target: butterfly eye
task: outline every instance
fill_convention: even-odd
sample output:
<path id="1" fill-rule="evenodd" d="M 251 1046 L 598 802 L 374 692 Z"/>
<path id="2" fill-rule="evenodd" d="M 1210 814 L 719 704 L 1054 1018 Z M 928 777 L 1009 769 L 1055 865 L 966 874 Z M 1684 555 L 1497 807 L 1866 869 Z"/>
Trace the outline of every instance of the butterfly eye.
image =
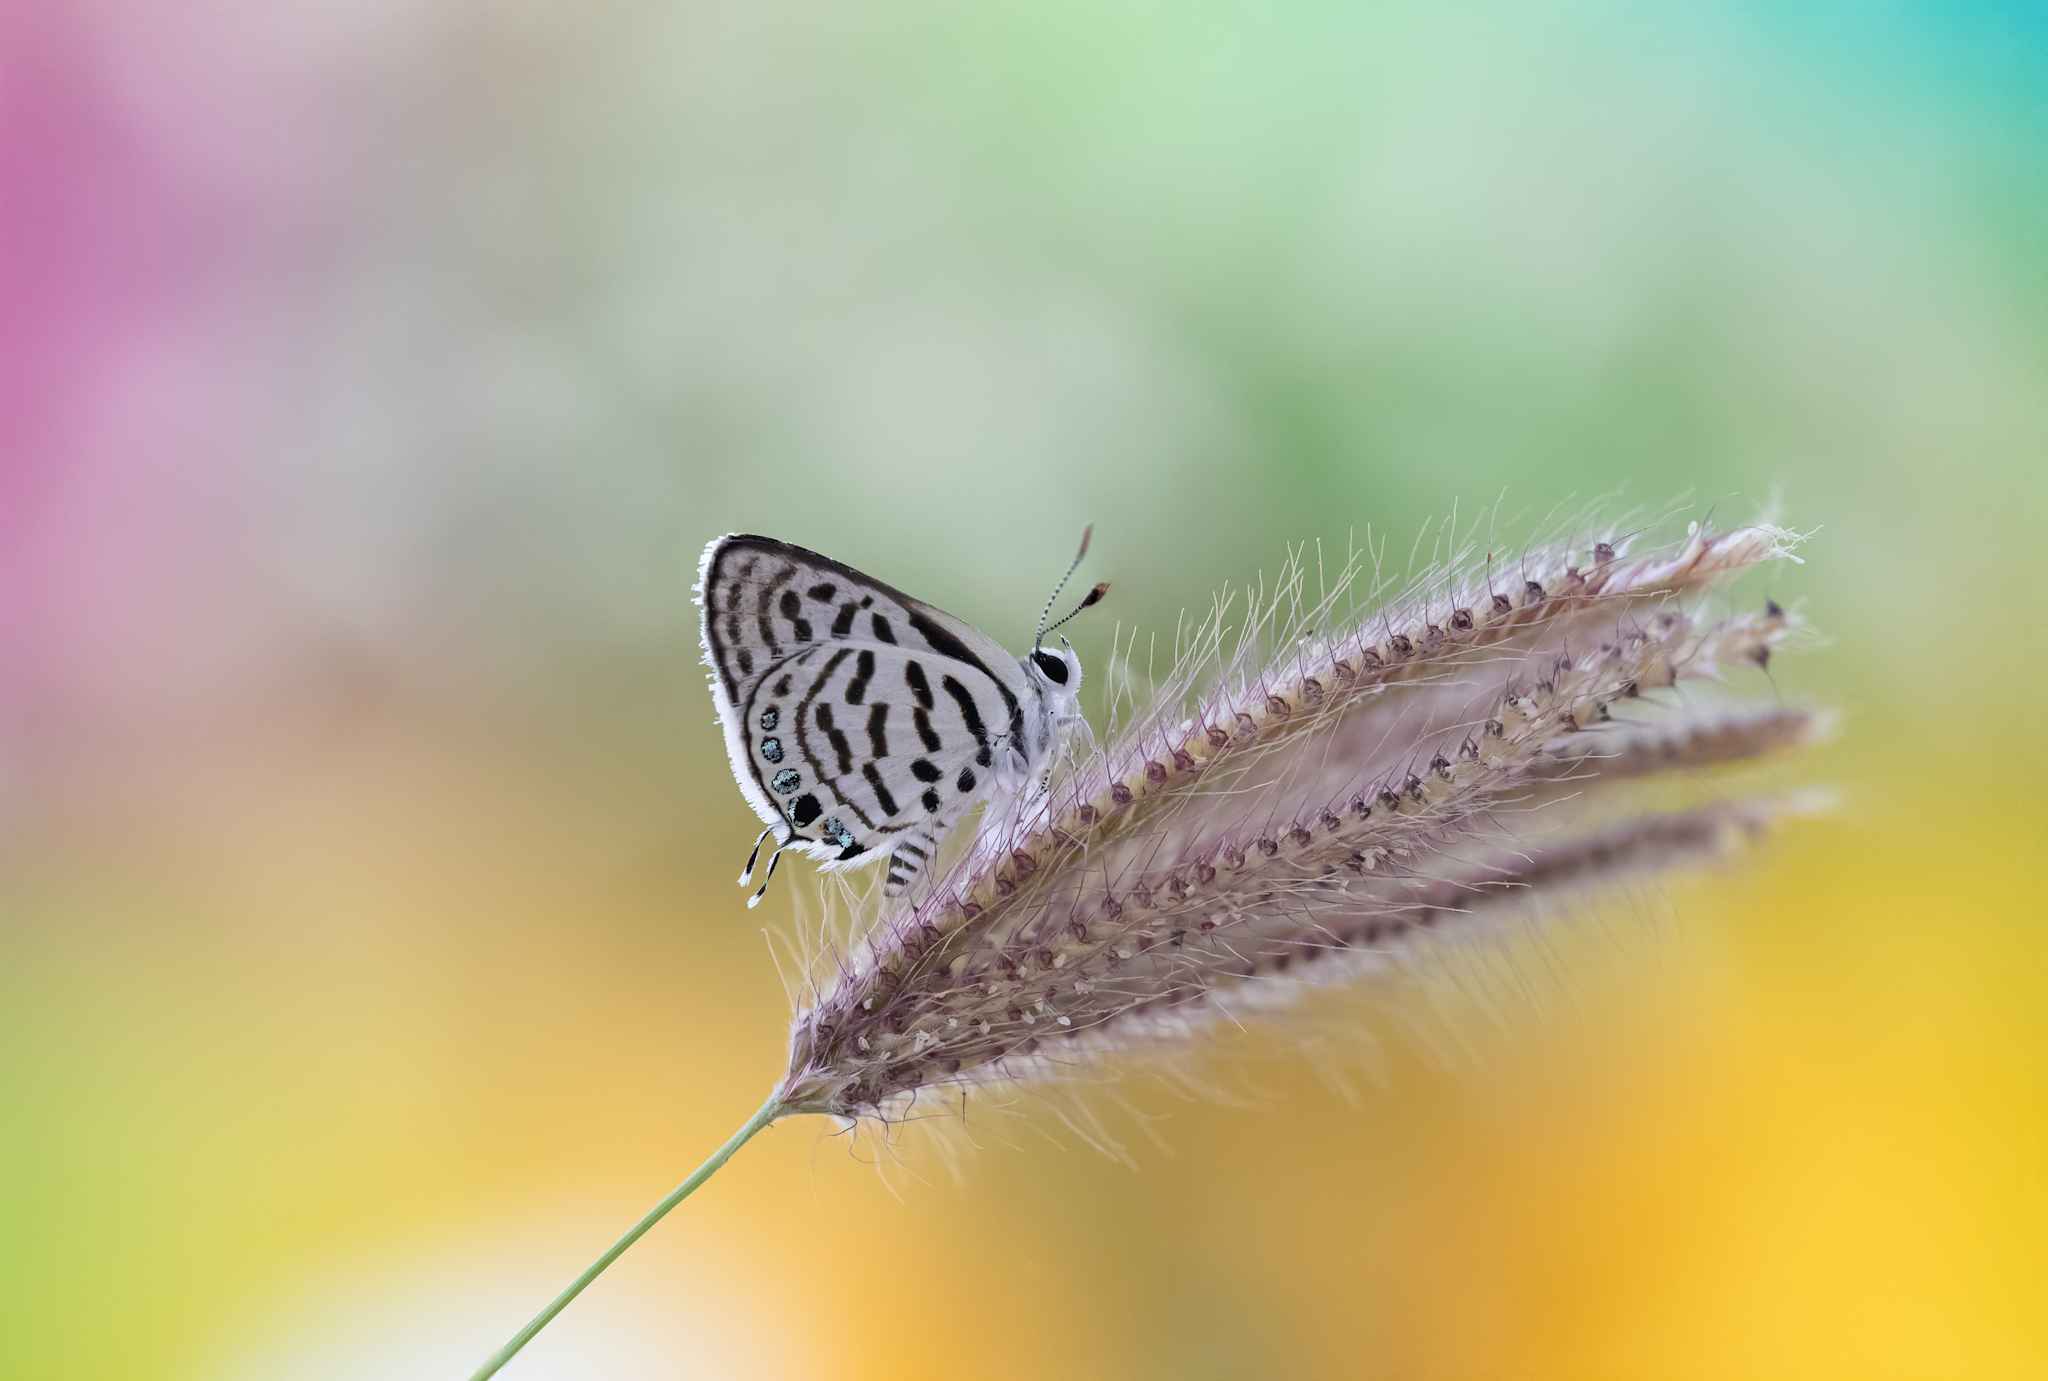
<path id="1" fill-rule="evenodd" d="M 1054 654 L 1042 651 L 1034 651 L 1031 655 L 1034 664 L 1041 674 L 1056 685 L 1064 685 L 1068 680 L 1068 668 L 1064 659 Z"/>

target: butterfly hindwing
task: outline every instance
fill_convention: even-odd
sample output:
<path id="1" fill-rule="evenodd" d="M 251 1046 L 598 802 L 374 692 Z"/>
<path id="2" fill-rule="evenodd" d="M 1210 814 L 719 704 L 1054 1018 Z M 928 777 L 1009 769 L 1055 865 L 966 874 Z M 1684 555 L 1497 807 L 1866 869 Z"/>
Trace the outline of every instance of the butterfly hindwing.
<path id="1" fill-rule="evenodd" d="M 783 846 L 797 847 L 832 866 L 853 866 L 893 849 L 889 887 L 898 891 L 925 864 L 948 826 L 994 784 L 996 758 L 1019 740 L 1029 689 L 1015 661 L 991 640 L 958 620 L 824 556 L 766 538 L 734 535 L 707 547 L 700 575 L 705 653 L 734 774 L 746 798 Z"/>
<path id="2" fill-rule="evenodd" d="M 741 741 L 746 759 L 732 764 L 776 810 L 763 821 L 786 826 L 781 842 L 812 841 L 824 847 L 807 850 L 834 863 L 849 862 L 928 821 L 948 823 L 987 792 L 994 779 L 995 754 L 1009 751 L 989 727 L 1004 705 L 997 683 L 966 666 L 900 647 L 828 643 L 791 655 L 760 680 L 741 710 Z"/>

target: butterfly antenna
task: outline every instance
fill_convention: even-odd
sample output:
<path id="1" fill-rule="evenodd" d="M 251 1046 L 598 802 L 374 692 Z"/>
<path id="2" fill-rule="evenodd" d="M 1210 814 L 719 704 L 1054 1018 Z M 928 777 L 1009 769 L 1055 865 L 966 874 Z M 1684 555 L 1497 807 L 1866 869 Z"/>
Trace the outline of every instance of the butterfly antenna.
<path id="1" fill-rule="evenodd" d="M 738 879 L 737 885 L 744 887 L 750 882 L 760 854 L 762 844 L 773 831 L 773 825 L 762 831 L 757 838 L 743 870 Z"/>
<path id="2" fill-rule="evenodd" d="M 1034 643 L 1034 652 L 1041 647 L 1044 636 L 1050 629 L 1047 622 L 1054 606 L 1072 575 L 1086 555 L 1092 535 L 1092 524 L 1085 527 L 1079 548 L 1069 567 L 1047 600 L 1042 610 Z M 1099 593 L 1091 598 L 1100 598 Z"/>
<path id="3" fill-rule="evenodd" d="M 1100 601 L 1108 592 L 1110 588 L 1109 582 L 1102 582 L 1095 585 L 1070 612 L 1044 629 L 1041 637 L 1055 630 L 1082 612 Z"/>

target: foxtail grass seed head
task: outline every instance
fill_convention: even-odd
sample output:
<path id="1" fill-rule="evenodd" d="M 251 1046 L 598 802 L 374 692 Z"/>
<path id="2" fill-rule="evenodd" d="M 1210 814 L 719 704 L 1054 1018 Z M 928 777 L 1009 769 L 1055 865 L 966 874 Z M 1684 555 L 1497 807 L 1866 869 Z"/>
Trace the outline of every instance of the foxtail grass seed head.
<path id="1" fill-rule="evenodd" d="M 1761 523 L 1720 532 L 1698 523 L 1664 548 L 1615 531 L 1576 545 L 1539 546 L 1513 559 L 1456 551 L 1389 596 L 1374 564 L 1351 560 L 1310 599 L 1305 553 L 1236 612 L 1227 598 L 1180 638 L 1170 672 L 1142 692 L 1129 657 L 1110 676 L 1113 726 L 1038 792 L 983 811 L 953 862 L 907 893 L 871 890 L 850 947 L 831 946 L 794 1021 L 787 1073 L 753 1117 L 472 1374 L 487 1381 L 632 1245 L 765 1127 L 794 1112 L 893 1121 L 928 1092 L 1068 1075 L 1087 1059 L 1143 1046 L 1163 1055 L 1197 1050 L 1208 1012 L 1271 1007 L 1301 987 L 1277 977 L 1358 980 L 1443 935 L 1555 912 L 1552 903 L 1727 853 L 1813 799 L 1729 800 L 1656 815 L 1626 808 L 1617 784 L 1788 751 L 1825 729 L 1823 717 L 1781 704 L 1698 706 L 1686 688 L 1737 674 L 1761 677 L 1800 626 L 1776 601 L 1731 610 L 1708 603 L 1712 588 L 1755 566 L 1797 559 L 1795 534 Z"/>
<path id="2" fill-rule="evenodd" d="M 1208 1007 L 1273 1002 L 1275 975 L 1354 979 L 1441 932 L 1726 852 L 1785 813 L 1786 802 L 1730 802 L 1673 814 L 1590 822 L 1590 807 L 1614 783 L 1775 753 L 1807 743 L 1823 726 L 1813 713 L 1780 705 L 1687 709 L 1686 686 L 1763 671 L 1800 626 L 1776 601 L 1717 612 L 1707 593 L 1748 568 L 1796 558 L 1797 536 L 1767 524 L 1717 531 L 1694 523 L 1675 544 L 1639 548 L 1617 533 L 1581 545 L 1442 562 L 1370 612 L 1341 613 L 1367 571 L 1353 561 L 1313 600 L 1303 557 L 1234 619 L 1226 599 L 1182 643 L 1172 669 L 1142 704 L 1127 678 L 1122 724 L 1038 798 L 982 817 L 955 863 L 919 895 L 890 901 L 817 981 L 793 1026 L 789 1066 L 774 1099 L 786 1111 L 889 1120 L 927 1091 L 1053 1076 L 1082 1059 L 1131 1047 L 1197 1041 Z"/>

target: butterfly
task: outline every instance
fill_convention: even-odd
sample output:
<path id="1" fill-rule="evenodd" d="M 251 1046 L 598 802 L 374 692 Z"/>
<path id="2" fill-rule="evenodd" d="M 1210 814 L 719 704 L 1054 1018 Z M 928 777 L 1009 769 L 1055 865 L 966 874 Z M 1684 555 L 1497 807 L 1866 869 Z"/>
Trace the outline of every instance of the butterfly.
<path id="1" fill-rule="evenodd" d="M 981 801 L 1017 797 L 1041 783 L 1058 742 L 1077 723 L 1081 665 L 1070 644 L 1046 650 L 1044 637 L 1107 594 L 1108 583 L 1097 584 L 1063 619 L 1047 624 L 1053 605 L 1087 551 L 1091 528 L 1042 612 L 1031 651 L 1020 659 L 970 624 L 829 557 L 770 537 L 740 534 L 717 537 L 703 551 L 695 593 L 702 615 L 703 655 L 734 779 L 764 825 L 738 881 L 751 883 L 765 840 L 776 839 L 766 874 L 746 905 L 757 906 L 785 850 L 809 854 L 826 872 L 862 866 L 888 855 L 884 895 L 899 896 L 933 862 L 939 843 L 962 814 Z"/>

